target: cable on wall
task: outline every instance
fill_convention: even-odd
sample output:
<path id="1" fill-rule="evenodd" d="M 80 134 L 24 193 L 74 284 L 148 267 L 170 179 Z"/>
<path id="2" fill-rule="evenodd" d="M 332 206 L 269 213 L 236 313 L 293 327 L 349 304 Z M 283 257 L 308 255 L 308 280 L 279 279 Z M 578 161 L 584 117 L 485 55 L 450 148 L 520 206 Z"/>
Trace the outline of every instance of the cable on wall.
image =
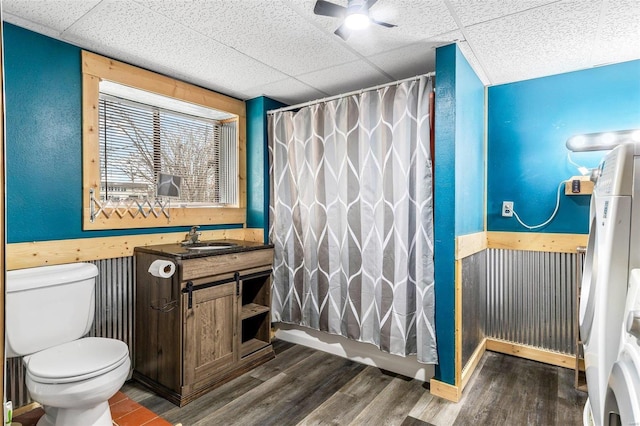
<path id="1" fill-rule="evenodd" d="M 528 225 L 521 220 L 515 209 L 512 210 L 514 216 L 519 223 L 524 227 L 530 230 L 537 229 L 545 226 L 551 222 L 555 217 L 559 209 L 560 201 L 561 189 L 564 187 L 565 183 L 563 180 L 558 186 L 557 190 L 556 203 L 555 208 L 552 214 L 547 220 L 540 224 L 536 225 Z"/>
<path id="2" fill-rule="evenodd" d="M 568 151 L 567 156 L 568 162 L 576 168 L 583 176 L 585 176 L 589 174 L 591 170 L 588 168 L 577 163 L 572 159 L 571 155 L 572 151 Z"/>

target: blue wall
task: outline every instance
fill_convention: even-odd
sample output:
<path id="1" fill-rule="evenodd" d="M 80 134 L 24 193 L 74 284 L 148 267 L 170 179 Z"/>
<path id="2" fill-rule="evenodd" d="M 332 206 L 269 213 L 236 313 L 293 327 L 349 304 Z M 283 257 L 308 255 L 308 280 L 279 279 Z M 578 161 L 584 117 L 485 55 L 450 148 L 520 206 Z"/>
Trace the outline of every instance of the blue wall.
<path id="1" fill-rule="evenodd" d="M 436 49 L 436 102 L 435 179 L 434 183 L 435 197 L 435 284 L 436 312 L 435 316 L 439 363 L 436 367 L 436 379 L 454 385 L 455 381 L 455 236 L 483 231 L 484 217 L 484 87 L 456 45 L 450 45 Z"/>
<path id="2" fill-rule="evenodd" d="M 247 127 L 247 176 L 248 180 L 247 193 L 247 228 L 264 228 L 264 242 L 268 241 L 269 211 L 269 180 L 268 158 L 267 111 L 285 106 L 284 104 L 266 97 L 259 97 L 246 101 Z"/>
<path id="3" fill-rule="evenodd" d="M 484 113 L 485 87 L 458 48 L 456 52 L 455 89 L 455 143 L 456 147 L 455 154 L 455 235 L 459 236 L 484 231 L 485 185 Z"/>
<path id="4" fill-rule="evenodd" d="M 7 223 L 7 239 L 9 243 L 166 232 L 187 231 L 189 227 L 154 228 L 113 231 L 82 231 L 82 133 L 81 50 L 76 47 L 4 22 L 4 58 L 6 110 Z M 208 226 L 202 229 L 232 228 L 240 225 Z"/>
<path id="5" fill-rule="evenodd" d="M 580 173 L 567 160 L 566 139 L 575 134 L 640 128 L 640 60 L 491 87 L 488 92 L 488 200 L 487 211 L 489 231 L 528 231 L 511 218 L 501 218 L 501 201 L 514 201 L 514 209 L 525 223 L 532 225 L 544 222 L 554 210 L 558 183 Z M 555 233 L 588 233 L 589 196 L 562 196 L 557 218 L 539 231 Z M 595 167 L 604 153 L 577 153 L 572 155 L 574 162 L 588 167 Z"/>

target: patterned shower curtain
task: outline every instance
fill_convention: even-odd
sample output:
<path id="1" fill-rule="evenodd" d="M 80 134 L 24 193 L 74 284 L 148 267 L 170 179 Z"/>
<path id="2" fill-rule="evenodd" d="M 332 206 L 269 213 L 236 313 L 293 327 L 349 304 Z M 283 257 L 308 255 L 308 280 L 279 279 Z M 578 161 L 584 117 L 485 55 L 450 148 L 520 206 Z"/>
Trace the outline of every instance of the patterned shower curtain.
<path id="1" fill-rule="evenodd" d="M 302 108 L 296 112 L 275 112 L 269 116 L 269 147 L 271 186 L 270 203 L 270 239 L 275 246 L 274 279 L 272 295 L 273 320 L 302 325 L 375 345 L 385 352 L 403 356 L 416 354 L 419 362 L 437 363 L 434 321 L 433 236 L 432 187 L 429 129 L 429 95 L 432 83 L 424 77 Z"/>

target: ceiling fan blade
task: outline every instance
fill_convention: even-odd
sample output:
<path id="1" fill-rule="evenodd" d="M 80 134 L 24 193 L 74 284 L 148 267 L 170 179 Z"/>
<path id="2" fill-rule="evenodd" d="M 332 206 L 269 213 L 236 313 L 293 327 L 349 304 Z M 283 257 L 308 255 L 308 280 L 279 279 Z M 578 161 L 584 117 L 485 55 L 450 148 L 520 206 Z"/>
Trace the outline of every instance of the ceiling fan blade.
<path id="1" fill-rule="evenodd" d="M 314 9 L 314 13 L 318 15 L 328 16 L 341 18 L 345 16 L 346 12 L 346 8 L 342 6 L 323 0 L 317 0 Z"/>
<path id="2" fill-rule="evenodd" d="M 345 24 L 343 24 L 338 27 L 334 33 L 346 41 L 349 37 L 351 33 L 351 30 L 347 28 Z"/>
<path id="3" fill-rule="evenodd" d="M 367 3 L 367 8 L 369 11 L 371 7 L 376 3 L 377 3 L 378 0 L 368 0 Z"/>
<path id="4" fill-rule="evenodd" d="M 381 21 L 378 21 L 374 19 L 370 19 L 371 21 L 372 22 L 378 25 L 389 28 L 397 27 L 397 25 Z"/>

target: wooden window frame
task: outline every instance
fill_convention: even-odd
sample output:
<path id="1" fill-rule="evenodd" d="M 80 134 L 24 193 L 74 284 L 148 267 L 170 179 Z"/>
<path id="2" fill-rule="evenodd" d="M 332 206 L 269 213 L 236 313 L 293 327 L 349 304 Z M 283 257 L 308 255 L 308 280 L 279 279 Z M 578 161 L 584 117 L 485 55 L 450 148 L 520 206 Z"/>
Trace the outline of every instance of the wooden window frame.
<path id="1" fill-rule="evenodd" d="M 246 110 L 244 101 L 233 98 L 162 75 L 82 50 L 82 88 L 83 176 L 83 230 L 123 229 L 220 224 L 246 224 Z M 157 217 L 153 215 L 149 216 L 125 214 L 121 216 L 114 213 L 108 217 L 101 215 L 91 222 L 90 192 L 93 188 L 95 198 L 99 199 L 100 185 L 99 120 L 98 100 L 99 96 L 99 83 L 102 79 L 133 87 L 188 102 L 224 111 L 237 116 L 238 150 L 238 207 L 191 207 L 187 208 L 169 207 L 169 218 L 162 214 Z"/>

